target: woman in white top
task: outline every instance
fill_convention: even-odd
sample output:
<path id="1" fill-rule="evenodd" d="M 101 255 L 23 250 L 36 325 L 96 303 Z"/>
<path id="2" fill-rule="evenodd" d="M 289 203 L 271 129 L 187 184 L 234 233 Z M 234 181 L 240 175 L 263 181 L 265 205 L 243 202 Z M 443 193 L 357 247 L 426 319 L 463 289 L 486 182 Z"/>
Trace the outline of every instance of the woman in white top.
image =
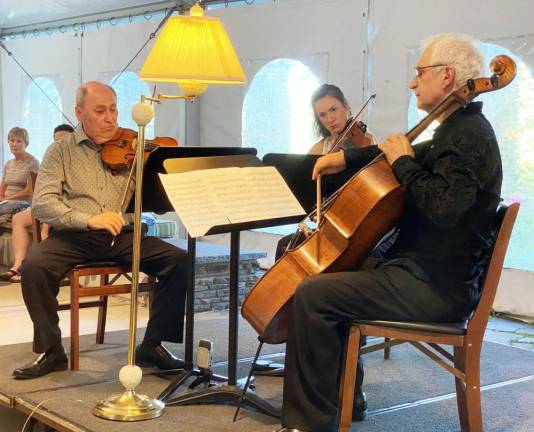
<path id="1" fill-rule="evenodd" d="M 18 270 L 27 254 L 30 244 L 30 236 L 28 230 L 32 224 L 31 208 L 29 207 L 13 215 L 12 220 L 12 247 L 14 259 L 13 264 L 9 270 L 0 274 L 0 280 L 8 280 L 13 283 L 20 283 L 21 277 Z M 69 125 L 64 124 L 57 126 L 54 130 L 54 142 L 74 131 L 74 129 Z M 44 239 L 48 236 L 48 226 L 43 223 L 41 233 L 41 238 Z"/>
<path id="2" fill-rule="evenodd" d="M 0 200 L 3 201 L 7 200 L 12 201 L 24 201 L 29 203 L 29 194 L 30 186 L 28 182 L 28 171 L 38 172 L 39 162 L 36 158 L 25 150 L 29 144 L 29 136 L 27 130 L 23 128 L 15 127 L 8 132 L 8 142 L 10 150 L 14 158 L 7 161 L 4 167 L 2 178 L 0 182 Z"/>
<path id="3" fill-rule="evenodd" d="M 30 185 L 28 179 L 28 171 L 37 172 L 39 168 L 39 161 L 32 155 L 26 151 L 29 144 L 29 136 L 26 129 L 18 127 L 14 127 L 8 133 L 8 140 L 9 148 L 14 157 L 5 163 L 0 184 L 0 222 L 4 223 L 10 223 L 13 216 L 29 207 L 30 195 Z M 9 280 L 18 273 L 15 271 L 10 270 L 0 275 L 0 279 Z"/>

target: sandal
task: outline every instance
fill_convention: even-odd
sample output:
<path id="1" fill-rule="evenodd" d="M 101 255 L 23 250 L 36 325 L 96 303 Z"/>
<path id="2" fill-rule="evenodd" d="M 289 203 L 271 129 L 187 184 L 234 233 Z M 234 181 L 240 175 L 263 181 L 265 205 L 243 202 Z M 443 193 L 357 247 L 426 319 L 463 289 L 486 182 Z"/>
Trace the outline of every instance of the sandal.
<path id="1" fill-rule="evenodd" d="M 10 278 L 10 282 L 13 283 L 21 283 L 21 275 L 18 273 L 16 274 Z"/>
<path id="2" fill-rule="evenodd" d="M 19 272 L 13 269 L 9 269 L 9 270 L 5 272 L 0 274 L 0 280 L 9 281 L 11 281 L 12 278 L 16 276 L 20 276 Z"/>

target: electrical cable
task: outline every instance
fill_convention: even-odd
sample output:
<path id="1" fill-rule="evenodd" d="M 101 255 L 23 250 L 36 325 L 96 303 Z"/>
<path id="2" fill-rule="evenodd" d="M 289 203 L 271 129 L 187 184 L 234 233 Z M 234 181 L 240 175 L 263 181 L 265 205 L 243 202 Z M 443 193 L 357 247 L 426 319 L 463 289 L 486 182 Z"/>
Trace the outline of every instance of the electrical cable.
<path id="1" fill-rule="evenodd" d="M 29 422 L 33 417 L 33 416 L 42 405 L 47 402 L 55 400 L 66 400 L 66 398 L 62 397 L 56 397 L 52 398 L 49 398 L 42 401 L 37 404 L 35 408 L 31 411 L 22 427 L 21 432 L 24 432 Z M 76 399 L 73 401 L 83 403 L 83 400 Z M 72 401 L 72 398 L 67 400 Z"/>
<path id="2" fill-rule="evenodd" d="M 175 10 L 178 10 L 176 5 L 170 9 L 162 20 L 158 25 L 154 32 L 150 33 L 149 37 L 137 52 L 132 58 L 126 65 L 119 74 L 118 73 L 110 84 L 111 87 L 122 75 L 132 63 L 139 55 L 144 49 L 148 43 L 152 40 L 167 21 Z"/>

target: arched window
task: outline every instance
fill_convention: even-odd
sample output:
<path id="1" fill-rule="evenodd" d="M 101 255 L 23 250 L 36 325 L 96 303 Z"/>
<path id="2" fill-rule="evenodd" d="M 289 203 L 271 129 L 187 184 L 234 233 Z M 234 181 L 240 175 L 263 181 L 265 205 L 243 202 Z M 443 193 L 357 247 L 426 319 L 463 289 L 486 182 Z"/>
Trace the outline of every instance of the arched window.
<path id="1" fill-rule="evenodd" d="M 110 83 L 117 94 L 118 113 L 119 111 L 118 124 L 122 127 L 138 130 L 138 126 L 132 118 L 131 113 L 132 106 L 140 102 L 140 95 L 150 96 L 150 90 L 148 84 L 138 78 L 137 74 L 130 71 L 126 71 L 119 76 L 119 74 L 114 76 Z M 154 138 L 154 119 L 146 127 L 145 133 L 147 137 Z"/>
<path id="2" fill-rule="evenodd" d="M 262 158 L 267 153 L 306 153 L 318 137 L 314 127 L 313 113 L 310 102 L 312 93 L 320 84 L 318 79 L 308 67 L 299 61 L 291 59 L 278 59 L 268 63 L 258 71 L 251 83 L 244 100 L 242 116 L 242 146 L 247 147 L 255 147 L 258 151 L 258 157 Z M 288 234 L 295 231 L 295 225 L 290 225 L 263 229 L 259 231 L 279 234 Z"/>
<path id="3" fill-rule="evenodd" d="M 243 116 L 242 142 L 244 147 L 254 147 L 258 149 L 258 154 L 260 158 L 265 154 L 270 152 L 293 153 L 306 153 L 317 138 L 313 125 L 313 114 L 310 103 L 311 94 L 319 86 L 319 80 L 308 67 L 299 61 L 288 59 L 278 59 L 270 62 L 261 68 L 252 81 L 245 97 L 242 116 Z"/>
<path id="4" fill-rule="evenodd" d="M 505 265 L 509 267 L 534 271 L 534 250 L 531 246 L 531 240 L 534 236 L 534 81 L 532 73 L 526 64 L 517 56 L 508 50 L 498 45 L 487 43 L 480 43 L 479 47 L 484 55 L 484 63 L 488 65 L 493 57 L 500 54 L 505 54 L 513 58 L 517 65 L 517 73 L 515 79 L 505 88 L 493 93 L 487 93 L 480 96 L 476 99 L 484 102 L 483 112 L 494 128 L 499 144 L 503 166 L 503 176 L 502 197 L 521 200 L 521 208 L 514 230 Z M 408 120 L 410 128 L 426 114 L 416 109 L 415 98 L 412 94 L 408 115 Z M 484 76 L 491 75 L 487 67 Z"/>
<path id="5" fill-rule="evenodd" d="M 23 104 L 22 126 L 28 130 L 30 141 L 28 152 L 40 160 L 41 160 L 47 148 L 53 141 L 53 131 L 55 127 L 65 121 L 60 111 L 62 108 L 61 98 L 57 89 L 54 83 L 51 79 L 43 77 L 38 77 L 27 88 Z M 5 160 L 12 158 L 7 147 Z"/>

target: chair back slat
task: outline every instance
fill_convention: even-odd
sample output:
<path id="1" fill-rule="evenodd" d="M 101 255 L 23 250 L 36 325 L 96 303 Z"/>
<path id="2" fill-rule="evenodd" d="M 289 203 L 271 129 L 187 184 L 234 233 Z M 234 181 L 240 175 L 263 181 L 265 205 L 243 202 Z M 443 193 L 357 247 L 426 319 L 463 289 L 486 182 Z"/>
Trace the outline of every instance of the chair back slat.
<path id="1" fill-rule="evenodd" d="M 506 253 L 516 218 L 519 210 L 520 204 L 516 202 L 511 203 L 502 203 L 497 210 L 496 221 L 498 228 L 497 234 L 486 273 L 484 282 L 482 287 L 480 299 L 472 317 L 469 321 L 467 328 L 468 334 L 480 333 L 480 337 L 484 333 L 496 293 L 500 278 Z"/>
<path id="2" fill-rule="evenodd" d="M 38 219 L 34 217 L 33 212 L 31 212 L 32 228 L 32 244 L 36 244 L 42 241 L 41 231 L 42 225 Z M 29 170 L 28 177 L 29 190 L 30 202 L 33 198 L 33 194 L 37 177 L 37 173 L 30 171 Z"/>

